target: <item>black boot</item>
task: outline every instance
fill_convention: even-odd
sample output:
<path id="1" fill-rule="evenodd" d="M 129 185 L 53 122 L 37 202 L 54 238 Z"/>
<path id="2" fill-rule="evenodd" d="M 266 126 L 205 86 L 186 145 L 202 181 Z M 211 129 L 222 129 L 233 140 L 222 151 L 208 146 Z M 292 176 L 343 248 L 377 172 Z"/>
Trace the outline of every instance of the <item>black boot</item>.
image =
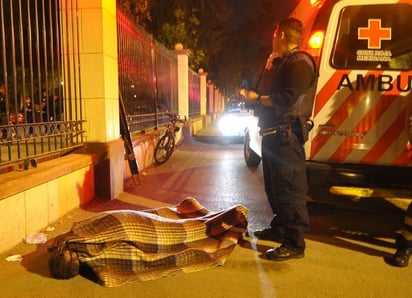
<path id="1" fill-rule="evenodd" d="M 268 240 L 277 242 L 282 243 L 284 239 L 285 233 L 284 229 L 280 228 L 269 228 L 258 231 L 255 231 L 254 234 L 256 238 L 264 240 Z"/>
<path id="2" fill-rule="evenodd" d="M 412 254 L 412 249 L 410 248 L 406 248 L 404 249 L 398 249 L 395 254 L 388 259 L 389 263 L 394 266 L 401 267 L 407 267 L 409 263 L 409 260 Z"/>

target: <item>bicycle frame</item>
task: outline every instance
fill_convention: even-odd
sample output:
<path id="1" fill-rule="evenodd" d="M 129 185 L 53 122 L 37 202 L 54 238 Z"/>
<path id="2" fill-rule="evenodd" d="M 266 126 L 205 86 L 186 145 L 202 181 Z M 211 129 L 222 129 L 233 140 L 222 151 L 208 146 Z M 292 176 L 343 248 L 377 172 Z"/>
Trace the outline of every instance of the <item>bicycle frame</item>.
<path id="1" fill-rule="evenodd" d="M 175 148 L 176 141 L 175 136 L 176 138 L 176 132 L 180 131 L 180 127 L 176 126 L 177 122 L 185 123 L 185 120 L 180 120 L 179 115 L 175 114 L 166 114 L 171 118 L 168 124 L 165 132 L 163 136 L 161 137 L 156 145 L 154 153 L 154 159 L 157 164 L 161 164 L 165 162 L 169 159 L 173 152 Z"/>

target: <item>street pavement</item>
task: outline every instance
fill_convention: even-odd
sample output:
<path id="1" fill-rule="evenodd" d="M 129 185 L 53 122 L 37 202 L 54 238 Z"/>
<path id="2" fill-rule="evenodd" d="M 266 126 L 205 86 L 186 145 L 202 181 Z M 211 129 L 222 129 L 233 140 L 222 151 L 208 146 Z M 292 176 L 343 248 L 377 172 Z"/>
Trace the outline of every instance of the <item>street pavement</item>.
<path id="1" fill-rule="evenodd" d="M 194 273 L 181 274 L 152 281 L 133 283 L 114 288 L 105 288 L 80 275 L 66 281 L 51 278 L 47 265 L 48 257 L 46 244 L 35 245 L 22 243 L 0 256 L 0 297 L 183 297 L 322 297 L 410 297 L 412 280 L 411 268 L 394 268 L 385 264 L 383 257 L 394 251 L 394 234 L 401 225 L 401 213 L 385 214 L 378 212 L 365 213 L 354 210 L 329 208 L 310 204 L 312 230 L 308 237 L 305 259 L 276 262 L 263 259 L 261 253 L 279 243 L 260 240 L 247 236 L 237 246 L 223 266 Z M 169 161 L 163 165 L 150 168 L 141 173 L 141 184 L 137 185 L 131 181 L 126 181 L 125 190 L 119 197 L 111 201 L 95 200 L 88 205 L 77 208 L 43 231 L 50 240 L 70 228 L 74 222 L 87 218 L 101 211 L 116 209 L 131 209 L 140 210 L 178 204 L 185 197 L 192 196 L 210 210 L 218 211 L 237 204 L 244 204 L 249 210 L 249 230 L 254 231 L 265 227 L 271 217 L 270 210 L 263 191 L 261 168 L 249 169 L 244 165 L 242 145 L 216 139 L 216 127 L 212 126 L 180 144 Z M 9 256 L 22 255 L 22 261 L 5 261 Z M 212 140 L 216 143 L 203 143 Z"/>

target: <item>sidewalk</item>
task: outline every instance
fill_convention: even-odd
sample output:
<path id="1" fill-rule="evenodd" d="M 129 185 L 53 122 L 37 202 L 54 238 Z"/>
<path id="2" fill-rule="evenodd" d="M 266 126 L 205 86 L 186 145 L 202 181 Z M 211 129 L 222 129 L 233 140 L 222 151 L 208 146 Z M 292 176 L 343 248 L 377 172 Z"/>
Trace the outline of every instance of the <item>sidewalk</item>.
<path id="1" fill-rule="evenodd" d="M 261 253 L 279 244 L 245 236 L 223 266 L 193 273 L 181 274 L 146 282 L 137 282 L 114 288 L 103 287 L 80 275 L 68 280 L 57 280 L 51 277 L 48 267 L 49 256 L 45 244 L 20 244 L 0 256 L 0 291 L 3 297 L 78 297 L 97 297 L 101 298 L 168 297 L 172 298 L 193 297 L 199 298 L 222 297 L 257 297 L 328 297 L 337 293 L 342 297 L 408 297 L 409 287 L 412 281 L 411 268 L 401 269 L 387 266 L 381 257 L 393 252 L 394 233 L 401 225 L 402 216 L 391 212 L 365 212 L 344 208 L 331 208 L 327 205 L 310 204 L 312 231 L 308 234 L 305 258 L 283 262 L 275 262 L 263 259 Z M 245 205 L 250 210 L 248 231 L 260 230 L 265 227 L 273 216 L 264 193 L 261 169 L 251 170 L 244 165 L 241 145 L 206 144 L 194 141 L 178 147 L 171 159 L 163 165 L 150 168 L 141 175 L 142 184 L 136 185 L 126 180 L 124 193 L 110 201 L 96 199 L 85 206 L 77 208 L 42 231 L 49 240 L 71 228 L 74 222 L 87 218 L 99 212 L 114 209 L 131 209 L 140 210 L 175 205 L 188 196 L 193 197 L 209 210 L 218 211 L 237 204 Z M 6 257 L 21 255 L 22 261 L 8 262 Z"/>
<path id="2" fill-rule="evenodd" d="M 24 240 L 13 248 L 0 255 L 0 265 L 2 269 L 0 273 L 0 291 L 3 297 L 71 297 L 75 295 L 82 297 L 147 297 L 183 297 L 187 296 L 206 297 L 215 296 L 227 287 L 226 279 L 222 277 L 228 274 L 235 278 L 237 286 L 231 290 L 235 296 L 241 297 L 238 289 L 243 275 L 238 267 L 238 262 L 232 262 L 241 256 L 241 260 L 251 259 L 254 252 L 248 249 L 243 250 L 236 248 L 233 254 L 229 257 L 232 261 L 222 267 L 188 274 L 181 274 L 148 282 L 138 282 L 114 288 L 105 288 L 80 275 L 68 280 L 59 280 L 51 278 L 48 266 L 49 255 L 46 250 L 55 237 L 70 229 L 74 223 L 89 218 L 99 212 L 124 209 L 141 210 L 175 205 L 188 195 L 187 191 L 172 183 L 174 176 L 181 174 L 179 169 L 185 170 L 186 159 L 176 159 L 169 160 L 165 165 L 152 167 L 145 173 L 141 173 L 142 185 L 133 185 L 131 179 L 125 182 L 125 190 L 115 199 L 109 201 L 96 199 L 86 205 L 76 208 L 49 226 L 39 232 L 45 235 L 50 243 L 43 244 L 27 244 Z M 215 211 L 221 209 L 222 201 L 204 200 Z M 214 126 L 202 131 L 201 135 L 209 139 L 216 130 Z M 209 146 L 193 141 L 188 147 L 208 150 Z M 202 189 L 204 177 L 197 176 L 196 184 L 189 188 Z M 241 292 L 252 298 L 255 289 L 251 288 Z M 194 287 L 186 288 L 185 283 L 193 284 Z M 12 256 L 16 261 L 6 261 Z M 186 179 L 180 183 L 190 183 Z M 202 292 L 195 295 L 199 288 Z M 192 194 L 196 198 L 201 194 Z M 208 187 L 205 191 L 213 191 Z M 182 151 L 175 153 L 186 154 Z M 207 198 L 214 198 L 210 194 Z"/>
<path id="3" fill-rule="evenodd" d="M 157 181 L 157 179 L 146 177 L 147 173 L 141 173 L 142 185 L 133 185 L 131 179 L 125 181 L 125 190 L 115 199 L 109 201 L 96 198 L 92 201 L 84 206 L 80 206 L 71 211 L 52 224 L 38 232 L 37 236 L 46 237 L 49 243 L 43 244 L 33 244 L 27 243 L 28 238 L 24 239 L 17 245 L 8 251 L 0 254 L 0 265 L 2 269 L 0 272 L 0 277 L 2 297 L 27 297 L 27 293 L 33 293 L 31 296 L 66 297 L 69 289 L 63 290 L 59 296 L 59 291 L 53 290 L 54 285 L 57 288 L 64 284 L 64 281 L 56 280 L 51 278 L 48 267 L 48 257 L 47 248 L 55 237 L 71 229 L 73 223 L 89 218 L 99 212 L 103 212 L 109 210 L 131 209 L 140 210 L 170 206 L 176 204 L 175 198 L 167 196 L 156 199 L 151 199 L 150 189 L 160 188 L 164 181 Z M 194 136 L 184 141 L 196 145 L 196 143 L 227 144 L 229 141 L 221 135 L 217 125 L 219 121 L 215 121 L 210 126 L 201 130 Z M 69 282 L 70 285 L 78 285 L 82 288 L 87 289 L 87 285 L 90 285 L 90 281 L 84 278 L 79 276 Z M 152 173 L 162 171 L 168 168 L 170 164 L 162 167 L 155 167 L 148 170 Z M 108 290 L 95 285 L 100 290 Z M 47 289 L 42 290 L 42 283 Z"/>

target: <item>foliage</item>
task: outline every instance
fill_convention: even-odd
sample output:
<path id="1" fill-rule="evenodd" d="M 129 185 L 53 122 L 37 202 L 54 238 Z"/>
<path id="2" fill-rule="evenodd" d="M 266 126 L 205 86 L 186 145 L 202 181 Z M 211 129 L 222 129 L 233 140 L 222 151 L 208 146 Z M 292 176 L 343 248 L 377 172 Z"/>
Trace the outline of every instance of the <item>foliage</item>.
<path id="1" fill-rule="evenodd" d="M 144 26 L 152 21 L 150 12 L 149 8 L 151 1 L 152 0 L 118 0 L 117 2 L 122 11 L 131 17 L 132 20 L 141 25 Z"/>
<path id="2" fill-rule="evenodd" d="M 222 39 L 224 31 L 222 26 L 230 16 L 231 12 L 225 0 L 152 0 L 151 13 L 153 20 L 150 25 L 154 36 L 170 48 L 174 48 L 176 43 L 181 43 L 192 52 L 189 58 L 190 67 L 194 70 L 201 68 L 210 70 L 210 59 L 223 48 Z"/>
<path id="3" fill-rule="evenodd" d="M 201 68 L 205 69 L 212 77 L 214 72 L 211 68 L 211 60 L 215 59 L 224 48 L 225 32 L 224 26 L 231 14 L 231 10 L 228 5 L 226 0 L 118 0 L 118 2 L 124 12 L 128 13 L 140 25 L 153 34 L 156 39 L 170 49 L 174 49 L 176 43 L 181 43 L 185 48 L 190 50 L 189 63 L 190 67 L 195 71 Z"/>
<path id="4" fill-rule="evenodd" d="M 168 48 L 173 49 L 176 43 L 181 43 L 192 52 L 189 58 L 190 67 L 195 71 L 202 67 L 208 73 L 208 77 L 216 84 L 218 88 L 230 94 L 235 92 L 244 78 L 248 79 L 253 87 L 257 82 L 260 70 L 271 49 L 271 35 L 274 27 L 275 21 L 288 15 L 290 11 L 284 12 L 285 3 L 280 0 L 265 0 L 236 2 L 241 0 L 118 0 L 124 10 L 132 14 L 135 20 Z M 246 19 L 232 27 L 230 23 L 238 18 L 233 9 L 235 1 L 240 7 L 253 8 Z M 248 11 L 236 12 L 242 16 L 247 15 Z M 290 4 L 298 0 L 289 0 Z"/>
<path id="5" fill-rule="evenodd" d="M 156 38 L 164 45 L 169 48 L 174 48 L 176 43 L 182 43 L 185 48 L 191 49 L 192 53 L 189 60 L 189 66 L 193 69 L 198 69 L 203 63 L 205 59 L 205 53 L 204 49 L 198 46 L 199 42 L 199 30 L 200 22 L 196 15 L 196 10 L 192 10 L 191 16 L 186 15 L 186 12 L 181 9 L 176 9 L 172 19 L 165 23 L 161 24 L 161 29 Z"/>

